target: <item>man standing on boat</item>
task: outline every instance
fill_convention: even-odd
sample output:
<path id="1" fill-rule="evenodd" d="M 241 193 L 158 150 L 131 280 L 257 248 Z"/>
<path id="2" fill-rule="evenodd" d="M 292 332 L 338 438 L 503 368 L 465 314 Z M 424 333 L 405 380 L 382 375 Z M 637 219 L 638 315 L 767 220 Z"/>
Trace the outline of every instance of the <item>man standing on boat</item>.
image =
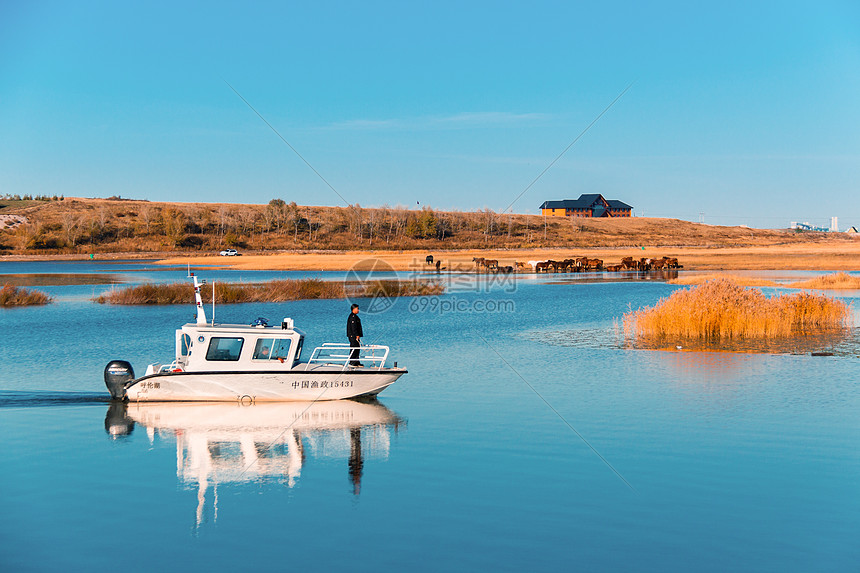
<path id="1" fill-rule="evenodd" d="M 350 365 L 355 366 L 363 366 L 359 361 L 360 352 L 358 348 L 360 345 L 360 339 L 363 335 L 361 321 L 358 315 L 359 311 L 359 304 L 352 304 L 347 323 L 347 335 L 351 347 L 355 348 L 350 352 Z"/>

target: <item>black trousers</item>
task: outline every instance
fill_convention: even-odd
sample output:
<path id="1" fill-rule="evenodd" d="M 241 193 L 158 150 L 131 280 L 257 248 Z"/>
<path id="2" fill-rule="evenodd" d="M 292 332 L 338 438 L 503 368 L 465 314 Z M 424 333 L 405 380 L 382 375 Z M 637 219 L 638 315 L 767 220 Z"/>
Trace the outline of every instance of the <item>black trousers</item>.
<path id="1" fill-rule="evenodd" d="M 350 365 L 358 365 L 360 364 L 359 360 L 360 352 L 357 347 L 361 346 L 360 345 L 357 337 L 349 336 L 350 347 L 356 347 L 351 351 L 350 356 Z"/>

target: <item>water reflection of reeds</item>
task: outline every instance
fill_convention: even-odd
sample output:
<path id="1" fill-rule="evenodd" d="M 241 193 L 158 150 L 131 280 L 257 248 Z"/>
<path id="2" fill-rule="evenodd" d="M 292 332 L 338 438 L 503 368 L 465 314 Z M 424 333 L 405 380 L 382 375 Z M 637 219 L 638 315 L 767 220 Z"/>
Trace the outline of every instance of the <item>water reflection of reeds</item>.
<path id="1" fill-rule="evenodd" d="M 524 338 L 536 342 L 553 346 L 589 349 L 601 349 L 662 350 L 676 352 L 693 351 L 780 354 L 818 354 L 849 357 L 860 357 L 860 328 L 847 328 L 810 331 L 800 336 L 766 339 L 741 339 L 705 340 L 680 337 L 646 336 L 628 337 L 618 328 L 585 328 L 547 331 L 532 331 L 522 334 Z"/>
<path id="2" fill-rule="evenodd" d="M 786 337 L 774 338 L 739 338 L 713 339 L 697 339 L 681 337 L 645 336 L 625 339 L 624 347 L 634 349 L 704 351 L 780 354 L 816 354 L 842 356 L 857 356 L 860 352 L 860 330 L 853 328 L 839 328 L 837 329 L 824 329 Z"/>

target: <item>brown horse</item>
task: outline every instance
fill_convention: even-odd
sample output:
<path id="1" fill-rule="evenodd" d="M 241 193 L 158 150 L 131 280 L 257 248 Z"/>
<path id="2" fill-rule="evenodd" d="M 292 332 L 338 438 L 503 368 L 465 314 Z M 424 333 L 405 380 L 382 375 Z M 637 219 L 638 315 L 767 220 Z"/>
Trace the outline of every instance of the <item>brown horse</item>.
<path id="1" fill-rule="evenodd" d="M 591 271 L 601 270 L 603 267 L 603 261 L 599 259 L 592 259 L 585 257 L 581 258 L 577 260 L 578 265 L 581 269 Z"/>

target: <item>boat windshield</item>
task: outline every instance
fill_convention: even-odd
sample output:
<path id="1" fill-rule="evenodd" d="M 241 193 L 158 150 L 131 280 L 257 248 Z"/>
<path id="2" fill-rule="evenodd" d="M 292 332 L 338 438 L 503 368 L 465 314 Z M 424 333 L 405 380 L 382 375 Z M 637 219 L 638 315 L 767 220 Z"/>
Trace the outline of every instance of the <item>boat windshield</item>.
<path id="1" fill-rule="evenodd" d="M 240 356 L 244 340 L 242 338 L 212 337 L 206 355 L 206 361 L 238 361 Z"/>

